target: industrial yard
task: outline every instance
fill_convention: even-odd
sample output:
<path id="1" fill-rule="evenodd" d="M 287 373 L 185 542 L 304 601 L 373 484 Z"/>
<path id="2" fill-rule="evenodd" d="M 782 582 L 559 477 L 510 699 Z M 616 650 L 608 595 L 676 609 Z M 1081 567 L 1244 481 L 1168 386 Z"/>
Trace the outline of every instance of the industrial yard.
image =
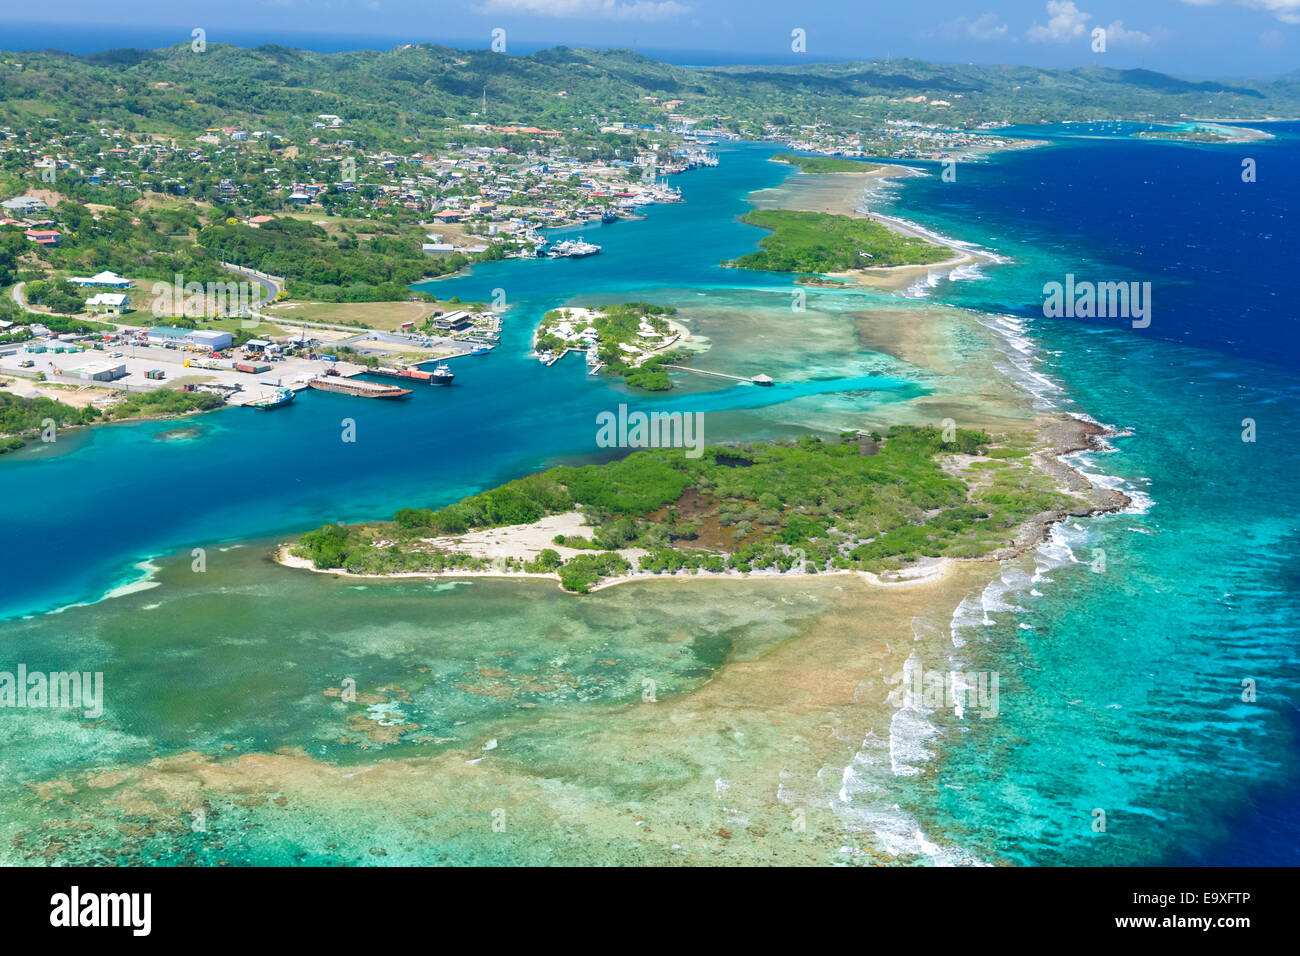
<path id="1" fill-rule="evenodd" d="M 30 388 L 15 380 L 10 389 L 20 394 L 52 394 L 51 386 L 58 386 L 59 398 L 66 400 L 67 386 L 80 386 L 83 400 L 89 390 L 103 395 L 85 400 L 84 404 L 107 405 L 116 391 L 136 392 L 179 387 L 219 393 L 229 405 L 253 405 L 271 400 L 282 388 L 298 391 L 315 378 L 347 379 L 370 370 L 365 366 L 302 349 L 290 352 L 272 344 L 214 351 L 176 345 L 152 344 L 143 336 L 106 341 L 67 343 L 56 340 L 27 342 L 0 350 L 0 375 L 31 380 Z"/>

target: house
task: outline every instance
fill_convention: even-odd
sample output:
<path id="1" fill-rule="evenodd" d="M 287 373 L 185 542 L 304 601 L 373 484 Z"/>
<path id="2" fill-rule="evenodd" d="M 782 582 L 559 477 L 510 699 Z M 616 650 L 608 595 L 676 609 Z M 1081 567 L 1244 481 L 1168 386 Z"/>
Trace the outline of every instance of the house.
<path id="1" fill-rule="evenodd" d="M 115 293 L 101 292 L 86 301 L 86 308 L 93 312 L 120 315 L 129 307 L 130 297 L 123 293 Z"/>
<path id="2" fill-rule="evenodd" d="M 448 223 L 453 223 L 461 221 L 463 214 L 456 210 L 447 209 L 432 214 L 432 219 L 437 222 Z"/>
<path id="3" fill-rule="evenodd" d="M 449 254 L 454 252 L 454 247 L 451 243 L 439 242 L 437 243 L 426 243 L 422 244 L 422 251 L 428 254 Z"/>
<path id="4" fill-rule="evenodd" d="M 132 281 L 110 271 L 103 271 L 92 277 L 71 277 L 69 281 L 78 286 L 85 287 L 128 288 L 132 286 Z"/>
<path id="5" fill-rule="evenodd" d="M 54 230 L 43 230 L 29 229 L 24 234 L 26 238 L 41 245 L 50 246 L 59 246 L 61 237 L 59 232 Z"/>
<path id="6" fill-rule="evenodd" d="M 30 196 L 18 196 L 0 203 L 6 211 L 19 216 L 25 216 L 47 211 L 46 202 L 36 197 Z"/>

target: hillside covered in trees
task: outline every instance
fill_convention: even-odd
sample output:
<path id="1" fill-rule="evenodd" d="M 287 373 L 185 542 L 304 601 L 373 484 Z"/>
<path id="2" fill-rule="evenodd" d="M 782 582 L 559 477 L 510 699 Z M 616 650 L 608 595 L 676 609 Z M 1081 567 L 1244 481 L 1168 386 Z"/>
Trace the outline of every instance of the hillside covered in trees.
<path id="1" fill-rule="evenodd" d="M 665 102 L 678 101 L 676 112 L 717 116 L 736 130 L 825 122 L 848 128 L 884 118 L 934 119 L 935 111 L 908 99 L 920 94 L 947 100 L 944 120 L 956 125 L 989 121 L 1031 122 L 1125 117 L 1156 120 L 1198 115 L 1249 117 L 1300 114 L 1300 78 L 1296 74 L 1266 82 L 1188 80 L 1149 71 L 1094 67 L 1060 70 L 1007 66 L 939 65 L 910 60 L 780 66 L 694 68 L 664 64 L 628 50 L 548 49 L 525 57 L 426 45 L 328 54 L 269 45 L 250 49 L 212 43 L 200 54 L 182 44 L 157 51 L 123 50 L 80 56 L 55 51 L 0 55 L 0 124 L 14 126 L 51 117 L 76 123 L 104 122 L 179 137 L 206 125 L 246 124 L 292 132 L 309 128 L 319 113 L 345 115 L 360 145 L 378 148 L 439 138 L 449 126 L 470 121 L 587 128 L 596 136 L 601 118 L 616 116 L 631 123 L 663 119 Z M 487 116 L 478 116 L 486 97 Z"/>

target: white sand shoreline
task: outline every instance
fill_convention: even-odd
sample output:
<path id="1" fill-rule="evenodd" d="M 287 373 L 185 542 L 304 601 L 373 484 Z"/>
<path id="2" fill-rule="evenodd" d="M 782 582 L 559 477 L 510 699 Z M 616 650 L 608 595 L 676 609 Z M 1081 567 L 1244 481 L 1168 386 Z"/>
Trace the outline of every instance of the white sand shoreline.
<path id="1" fill-rule="evenodd" d="M 831 577 L 855 577 L 876 587 L 887 588 L 909 587 L 943 580 L 957 560 L 981 562 L 988 558 L 956 559 L 943 557 L 924 561 L 896 572 L 884 572 L 898 576 L 890 578 L 878 573 L 851 569 L 839 569 L 813 572 L 792 569 L 784 572 L 768 569 L 746 572 L 731 570 L 716 572 L 701 569 L 693 572 L 684 570 L 671 573 L 640 571 L 602 578 L 589 589 L 591 593 L 624 584 L 643 581 L 699 580 L 740 582 L 761 579 L 817 579 Z M 310 560 L 292 554 L 288 543 L 277 546 L 272 558 L 283 567 L 358 580 L 443 579 L 493 578 L 505 580 L 524 579 L 552 580 L 560 587 L 559 573 L 512 571 L 498 569 L 462 569 L 388 572 L 377 574 L 355 573 L 340 569 L 324 569 L 315 567 Z M 564 549 L 552 545 L 557 551 L 568 550 L 574 553 L 603 553 L 590 550 Z M 638 549 L 626 549 L 617 553 L 624 555 Z M 582 596 L 561 587 L 563 593 Z"/>

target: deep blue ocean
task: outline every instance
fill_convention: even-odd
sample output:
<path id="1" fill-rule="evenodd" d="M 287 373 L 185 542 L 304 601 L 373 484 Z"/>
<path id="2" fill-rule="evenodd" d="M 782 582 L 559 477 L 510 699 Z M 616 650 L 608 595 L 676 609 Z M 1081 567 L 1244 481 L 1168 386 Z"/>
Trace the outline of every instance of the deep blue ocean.
<path id="1" fill-rule="evenodd" d="M 948 761 L 942 793 L 966 847 L 987 845 L 1027 862 L 1054 859 L 1243 865 L 1300 864 L 1300 577 L 1295 560 L 1300 547 L 1300 455 L 1294 439 L 1300 420 L 1300 284 L 1292 260 L 1300 242 L 1300 188 L 1288 172 L 1300 156 L 1300 123 L 1262 124 L 1276 138 L 1248 144 L 1204 146 L 1125 139 L 1136 125 L 1070 125 L 1019 130 L 1050 145 L 959 167 L 955 184 L 934 175 L 909 181 L 871 206 L 994 250 L 1015 262 L 986 270 L 987 280 L 939 283 L 929 293 L 942 300 L 1006 317 L 1034 343 L 1046 374 L 1065 389 L 1048 400 L 1121 429 L 1110 454 L 1080 456 L 1087 472 L 1115 477 L 1137 500 L 1130 512 L 1062 528 L 1028 580 L 1015 570 L 958 616 L 986 653 L 1020 670 L 1010 679 L 1029 699 L 987 733 L 949 734 L 960 756 Z M 1139 331 L 1126 320 L 1043 319 L 1043 283 L 1077 279 L 1152 282 L 1152 324 Z M 1108 808 L 1110 827 L 1104 836 L 1079 825 L 1094 808 Z M 1088 570 L 1096 548 L 1108 555 L 1105 574 Z M 1242 159 L 1256 160 L 1257 182 L 1242 182 Z M 1241 700 L 1246 679 L 1258 682 L 1255 702 Z M 1255 442 L 1243 441 L 1245 419 L 1255 421 Z M 1159 823 L 1129 830 L 1124 820 Z"/>
<path id="2" fill-rule="evenodd" d="M 995 252 L 1009 260 L 956 282 L 940 278 L 918 295 L 979 311 L 1004 324 L 1044 402 L 1116 427 L 1111 452 L 1081 455 L 1079 466 L 1134 496 L 1130 512 L 1065 525 L 1028 569 L 1009 566 L 996 586 L 965 601 L 952 623 L 963 662 L 1003 673 L 1004 715 L 997 722 L 960 724 L 937 714 L 940 776 L 896 778 L 899 805 L 924 822 L 929 840 L 1022 863 L 1300 863 L 1300 679 L 1295 622 L 1300 615 L 1295 436 L 1300 425 L 1295 250 L 1300 191 L 1287 173 L 1300 157 L 1300 124 L 1272 124 L 1274 139 L 1247 145 L 1196 146 L 1121 138 L 1126 129 L 1072 126 L 1026 130 L 1050 145 L 960 165 L 954 184 L 932 174 L 885 188 L 870 205 Z M 141 423 L 84 430 L 0 460 L 0 496 L 11 503 L 0 561 L 0 615 L 32 614 L 91 599 L 139 575 L 136 563 L 181 549 L 296 531 L 328 521 L 387 516 L 400 504 L 441 503 L 552 462 L 591 458 L 594 413 L 624 401 L 711 411 L 709 441 L 788 435 L 788 417 L 766 413 L 842 394 L 877 405 L 918 395 L 924 385 L 850 355 L 811 377 L 802 351 L 782 364 L 780 343 L 767 347 L 759 369 L 732 353 L 709 356 L 718 371 L 768 371 L 783 384 L 769 390 L 692 381 L 666 398 L 631 397 L 614 382 L 586 375 L 575 357 L 547 370 L 526 355 L 532 326 L 542 313 L 575 297 L 790 302 L 786 279 L 721 269 L 718 261 L 753 249 L 762 233 L 737 222 L 748 191 L 778 184 L 789 171 L 765 160 L 775 148 L 742 144 L 722 149 L 722 166 L 677 177 L 688 203 L 651 209 L 646 220 L 585 229 L 606 251 L 586 261 L 494 263 L 429 287 L 439 296 L 484 301 L 503 288 L 509 304 L 502 344 L 492 355 L 457 360 L 457 384 L 394 405 L 312 393 L 273 414 L 231 409 L 182 423 Z M 1151 281 L 1152 325 L 1042 318 L 1042 286 L 1067 274 L 1096 281 Z M 339 441 L 344 417 L 357 420 L 357 443 Z M 1257 159 L 1258 182 L 1240 181 L 1244 157 Z M 1103 835 L 1087 826 L 1097 807 L 1110 821 Z M 1104 574 L 1088 567 L 1098 549 L 1106 554 Z M 1242 441 L 1244 419 L 1255 422 L 1255 442 Z M 1255 681 L 1256 699 L 1242 700 L 1243 681 Z"/>

